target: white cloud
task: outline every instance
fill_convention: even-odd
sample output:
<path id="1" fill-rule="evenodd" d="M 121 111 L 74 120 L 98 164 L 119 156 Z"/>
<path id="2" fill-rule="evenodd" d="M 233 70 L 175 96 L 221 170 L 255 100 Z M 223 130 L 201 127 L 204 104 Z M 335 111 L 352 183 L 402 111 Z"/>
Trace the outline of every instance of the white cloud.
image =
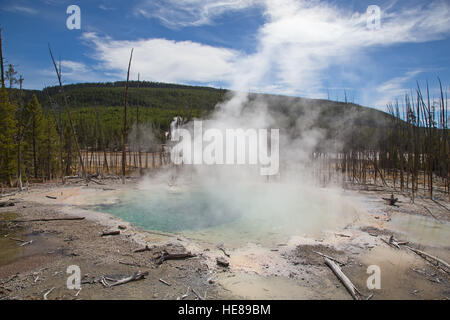
<path id="1" fill-rule="evenodd" d="M 409 94 L 411 87 L 407 84 L 410 82 L 418 75 L 424 71 L 422 70 L 414 70 L 406 73 L 405 75 L 391 79 L 379 85 L 376 89 L 377 96 L 377 100 L 374 102 L 374 106 L 384 111 L 388 103 L 392 103 L 396 99 L 402 101 L 405 94 Z"/>
<path id="2" fill-rule="evenodd" d="M 96 59 L 100 61 L 100 68 L 112 71 L 121 77 L 125 76 L 131 49 L 134 48 L 132 67 L 132 77 L 136 77 L 139 72 L 144 79 L 165 82 L 204 82 L 230 81 L 232 75 L 236 73 L 235 64 L 239 56 L 238 52 L 230 49 L 213 47 L 190 41 L 174 41 L 163 39 L 145 39 L 133 41 L 120 41 L 99 37 L 94 33 L 86 33 L 81 37 L 90 44 L 94 46 Z"/>
<path id="3" fill-rule="evenodd" d="M 437 1 L 414 7 L 391 8 L 382 11 L 381 30 L 371 30 L 367 28 L 367 16 L 365 12 L 354 12 L 323 1 L 287 0 L 224 0 L 220 1 L 200 0 L 166 0 L 163 7 L 161 1 L 151 1 L 137 8 L 143 16 L 158 18 L 169 26 L 192 26 L 212 23 L 216 17 L 230 10 L 238 10 L 257 5 L 263 5 L 266 22 L 261 26 L 256 35 L 258 45 L 254 53 L 248 56 L 231 49 L 210 46 L 190 41 L 175 41 L 164 39 L 144 39 L 132 41 L 115 40 L 108 37 L 100 37 L 93 33 L 85 33 L 82 38 L 95 48 L 95 58 L 100 62 L 99 67 L 124 79 L 131 48 L 135 48 L 132 69 L 135 77 L 138 71 L 148 80 L 171 82 L 198 83 L 225 82 L 230 88 L 242 91 L 250 90 L 262 92 L 268 90 L 273 93 L 292 94 L 314 97 L 326 97 L 325 79 L 333 85 L 334 79 L 330 79 L 329 69 L 338 66 L 342 71 L 342 79 L 351 75 L 351 82 L 358 83 L 368 76 L 366 65 L 358 65 L 358 61 L 368 61 L 367 49 L 391 46 L 396 44 L 425 42 L 442 39 L 450 34 L 450 4 L 445 1 Z M 377 87 L 376 94 L 384 96 L 397 93 L 402 88 L 400 78 Z M 419 74 L 413 72 L 405 75 L 411 77 Z M 156 10 L 149 10 L 150 3 L 155 6 Z"/>
<path id="4" fill-rule="evenodd" d="M 61 73 L 62 79 L 64 83 L 73 82 L 89 82 L 104 81 L 104 77 L 98 72 L 89 67 L 85 64 L 81 62 L 74 61 L 68 60 L 62 60 L 60 64 L 61 68 Z M 56 81 L 56 74 L 52 66 L 52 69 L 41 70 L 40 74 Z"/>
<path id="5" fill-rule="evenodd" d="M 39 11 L 33 8 L 27 6 L 19 5 L 14 5 L 4 8 L 4 10 L 16 13 L 22 13 L 27 14 L 34 15 L 39 13 Z"/>
<path id="6" fill-rule="evenodd" d="M 173 0 L 147 0 L 141 2 L 138 6 L 134 8 L 134 13 L 141 16 L 159 19 L 165 25 L 172 28 L 191 26 L 199 26 L 213 23 L 213 19 L 228 11 L 232 11 L 241 10 L 264 2 L 260 0 Z"/>
<path id="7" fill-rule="evenodd" d="M 316 97 L 323 97 L 322 89 L 324 80 L 330 78 L 326 71 L 332 66 L 339 66 L 343 69 L 347 68 L 352 69 L 357 68 L 354 63 L 370 48 L 402 43 L 423 42 L 439 39 L 450 32 L 450 7 L 448 3 L 439 1 L 434 2 L 427 6 L 411 8 L 388 13 L 384 13 L 380 30 L 371 30 L 367 28 L 367 13 L 357 13 L 342 9 L 327 3 L 316 1 L 304 1 L 280 0 L 275 2 L 268 0 L 266 4 L 266 14 L 269 21 L 258 31 L 259 47 L 257 52 L 251 56 L 245 64 L 250 72 L 243 72 L 248 79 L 239 78 L 239 86 L 244 86 L 246 80 L 249 87 L 258 86 L 265 86 L 276 83 L 284 87 L 283 93 L 301 94 Z M 264 70 L 250 71 L 257 69 L 261 65 Z"/>

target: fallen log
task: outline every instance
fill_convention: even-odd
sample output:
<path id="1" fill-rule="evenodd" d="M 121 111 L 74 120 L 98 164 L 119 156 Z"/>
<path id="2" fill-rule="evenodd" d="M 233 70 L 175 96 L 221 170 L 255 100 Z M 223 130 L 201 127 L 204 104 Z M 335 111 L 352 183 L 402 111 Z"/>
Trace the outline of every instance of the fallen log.
<path id="1" fill-rule="evenodd" d="M 115 230 L 117 231 L 103 232 L 101 235 L 101 237 L 107 236 L 120 235 L 120 230 Z"/>
<path id="2" fill-rule="evenodd" d="M 110 278 L 103 276 L 100 282 L 106 287 L 111 287 L 116 286 L 143 279 L 150 273 L 146 272 L 148 271 L 144 272 L 137 271 L 137 272 L 132 275 L 133 276 L 128 277 L 118 280 Z M 106 281 L 113 281 L 112 285 Z"/>
<path id="3" fill-rule="evenodd" d="M 74 176 L 65 176 L 64 178 L 65 180 L 74 179 L 80 178 L 80 176 L 76 175 Z"/>
<path id="4" fill-rule="evenodd" d="M 15 206 L 15 203 L 13 202 L 1 202 L 0 205 L 0 207 L 10 207 Z"/>
<path id="5" fill-rule="evenodd" d="M 427 258 L 431 260 L 432 260 L 431 263 L 440 268 L 447 273 L 450 273 L 450 265 L 445 261 L 439 258 L 429 254 L 425 252 L 411 247 L 407 245 L 403 245 L 407 248 L 423 258 L 427 261 L 430 262 Z M 446 268 L 442 268 L 442 266 L 444 267 Z"/>
<path id="6" fill-rule="evenodd" d="M 323 258 L 327 258 L 331 260 L 336 262 L 342 266 L 345 266 L 346 264 L 342 262 L 337 259 L 330 256 L 329 256 L 317 251 L 312 251 L 315 253 L 323 257 Z"/>
<path id="7" fill-rule="evenodd" d="M 430 209 L 425 206 L 423 206 L 426 210 L 434 219 L 440 223 L 442 223 L 439 219 L 434 216 Z"/>
<path id="8" fill-rule="evenodd" d="M 86 218 L 84 217 L 68 217 L 66 218 L 44 218 L 38 219 L 20 220 L 11 220 L 10 222 L 14 223 L 37 222 L 59 221 L 70 221 L 83 220 Z"/>
<path id="9" fill-rule="evenodd" d="M 189 253 L 191 252 L 183 253 L 179 253 L 173 254 L 166 252 L 168 251 L 163 251 L 160 257 L 157 262 L 157 264 L 161 264 L 165 261 L 170 260 L 177 260 L 189 258 L 196 257 L 196 255 Z"/>
<path id="10" fill-rule="evenodd" d="M 13 193 L 1 194 L 0 197 L 1 198 L 13 196 L 17 194 L 17 192 L 15 192 Z"/>
<path id="11" fill-rule="evenodd" d="M 107 184 L 103 183 L 91 178 L 90 180 L 89 178 L 89 182 L 91 182 L 91 181 L 97 184 L 98 185 L 102 185 L 103 186 Z"/>
<path id="12" fill-rule="evenodd" d="M 352 237 L 349 235 L 344 234 L 340 233 L 335 233 L 336 237 L 337 236 L 343 237 L 350 238 Z"/>
<path id="13" fill-rule="evenodd" d="M 46 195 L 46 198 L 52 199 L 56 200 L 58 198 L 54 196 L 50 196 Z"/>
<path id="14" fill-rule="evenodd" d="M 441 207 L 445 209 L 450 212 L 450 209 L 436 200 L 434 199 L 432 199 L 432 201 L 439 205 Z"/>
<path id="15" fill-rule="evenodd" d="M 19 246 L 23 246 L 28 245 L 33 243 L 33 240 L 29 240 L 31 241 L 24 242 Z"/>
<path id="16" fill-rule="evenodd" d="M 327 258 L 324 258 L 326 264 L 334 273 L 344 285 L 347 290 L 353 298 L 355 300 L 359 300 L 358 296 L 356 294 L 357 289 L 344 273 L 342 271 L 338 265 L 333 261 Z"/>

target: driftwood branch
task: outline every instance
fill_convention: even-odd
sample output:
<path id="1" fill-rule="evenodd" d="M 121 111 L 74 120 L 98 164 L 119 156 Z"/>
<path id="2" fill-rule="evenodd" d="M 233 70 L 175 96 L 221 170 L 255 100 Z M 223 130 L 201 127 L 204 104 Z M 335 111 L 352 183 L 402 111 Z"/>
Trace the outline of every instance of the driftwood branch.
<path id="1" fill-rule="evenodd" d="M 192 288 L 191 290 L 194 294 L 199 300 L 204 300 L 204 298 L 199 295 L 195 290 L 195 289 Z"/>
<path id="2" fill-rule="evenodd" d="M 325 257 L 324 259 L 326 264 L 334 273 L 344 285 L 347 290 L 353 298 L 355 300 L 359 300 L 358 296 L 356 294 L 357 289 L 344 273 L 342 271 L 338 265 L 333 261 Z"/>
<path id="3" fill-rule="evenodd" d="M 43 300 L 48 300 L 48 295 L 56 288 L 54 287 L 53 287 L 45 293 L 43 297 L 45 299 Z"/>
<path id="4" fill-rule="evenodd" d="M 107 236 L 120 235 L 120 230 L 116 230 L 116 231 L 103 232 L 101 235 L 101 237 Z"/>
<path id="5" fill-rule="evenodd" d="M 171 286 L 168 282 L 162 279 L 159 279 L 160 282 L 168 286 Z"/>
<path id="6" fill-rule="evenodd" d="M 164 261 L 169 260 L 177 260 L 195 257 L 196 255 L 189 253 L 191 252 L 183 253 L 179 253 L 173 254 L 166 252 L 168 251 L 163 251 L 157 262 L 157 264 L 162 264 Z"/>
<path id="7" fill-rule="evenodd" d="M 15 206 L 15 203 L 13 202 L 1 202 L 0 205 L 0 207 L 10 207 Z"/>
<path id="8" fill-rule="evenodd" d="M 312 251 L 315 253 L 323 257 L 323 258 L 327 258 L 331 260 L 336 262 L 342 266 L 345 266 L 346 264 L 342 262 L 337 259 L 330 256 L 329 256 L 317 251 Z"/>
<path id="9" fill-rule="evenodd" d="M 105 287 L 111 287 L 116 286 L 143 279 L 149 274 L 147 271 L 145 272 L 138 271 L 131 276 L 118 280 L 110 278 L 103 276 L 100 281 Z M 106 281 L 111 281 L 114 283 L 109 283 Z"/>
<path id="10" fill-rule="evenodd" d="M 423 206 L 430 215 L 436 220 L 441 223 L 442 223 L 438 218 L 434 216 L 431 210 L 425 206 Z"/>
<path id="11" fill-rule="evenodd" d="M 439 258 L 420 250 L 411 247 L 406 245 L 403 245 L 407 248 L 415 253 L 420 256 L 427 261 L 430 262 L 436 266 L 441 268 L 441 269 L 447 273 L 450 273 L 450 265 L 445 261 Z"/>
<path id="12" fill-rule="evenodd" d="M 35 222 L 39 222 L 58 221 L 70 221 L 83 220 L 86 218 L 84 217 L 69 217 L 65 218 L 44 218 L 38 219 L 20 220 L 11 220 L 10 222 L 16 223 Z"/>

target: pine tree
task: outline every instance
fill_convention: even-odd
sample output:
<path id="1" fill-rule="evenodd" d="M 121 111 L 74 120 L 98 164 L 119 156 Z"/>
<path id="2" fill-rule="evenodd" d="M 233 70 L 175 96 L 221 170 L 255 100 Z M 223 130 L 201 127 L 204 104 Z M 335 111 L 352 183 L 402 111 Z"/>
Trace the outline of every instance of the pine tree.
<path id="1" fill-rule="evenodd" d="M 41 167 L 46 178 L 50 180 L 56 175 L 56 170 L 58 169 L 59 163 L 58 153 L 59 147 L 59 139 L 54 119 L 48 114 L 43 118 L 44 126 L 44 139 L 42 145 L 40 157 L 41 159 Z"/>
<path id="2" fill-rule="evenodd" d="M 16 166 L 15 155 L 15 150 L 14 137 L 16 133 L 16 128 L 17 122 L 15 118 L 16 106 L 10 102 L 6 89 L 2 88 L 0 90 L 0 162 L 0 179 L 3 181 L 7 181 L 10 186 L 12 186 L 11 176 L 14 175 Z"/>
<path id="3" fill-rule="evenodd" d="M 32 158 L 33 174 L 34 178 L 38 178 L 38 172 L 40 167 L 38 162 L 40 150 L 45 140 L 44 130 L 45 128 L 44 117 L 41 105 L 39 103 L 36 96 L 34 94 L 30 101 L 27 103 L 26 108 L 27 115 L 30 120 L 30 125 L 27 134 L 27 139 L 31 148 L 30 153 L 31 151 Z"/>

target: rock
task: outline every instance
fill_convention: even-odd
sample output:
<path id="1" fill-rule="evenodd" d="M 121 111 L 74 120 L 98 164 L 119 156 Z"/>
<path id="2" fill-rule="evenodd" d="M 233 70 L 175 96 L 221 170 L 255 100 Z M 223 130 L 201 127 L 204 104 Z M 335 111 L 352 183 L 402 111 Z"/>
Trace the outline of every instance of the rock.
<path id="1" fill-rule="evenodd" d="M 128 228 L 124 225 L 120 225 L 119 224 L 118 229 L 122 230 L 126 230 L 124 229 Z"/>

